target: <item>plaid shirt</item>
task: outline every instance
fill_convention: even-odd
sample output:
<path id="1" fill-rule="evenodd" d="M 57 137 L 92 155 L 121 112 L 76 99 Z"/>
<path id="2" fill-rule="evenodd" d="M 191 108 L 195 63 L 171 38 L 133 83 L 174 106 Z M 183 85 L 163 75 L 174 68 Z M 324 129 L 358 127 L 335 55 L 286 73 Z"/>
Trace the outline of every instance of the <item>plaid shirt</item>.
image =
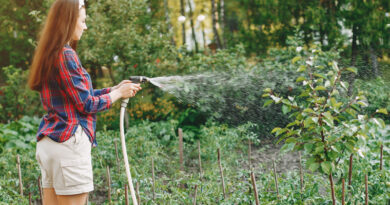
<path id="1" fill-rule="evenodd" d="M 44 136 L 48 136 L 53 140 L 60 143 L 68 140 L 75 132 L 78 126 L 81 125 L 84 131 L 88 135 L 93 147 L 98 146 L 95 138 L 96 118 L 96 113 L 110 108 L 112 104 L 111 98 L 108 94 L 111 88 L 99 89 L 93 89 L 91 79 L 88 73 L 82 66 L 76 52 L 70 46 L 65 45 L 54 66 L 58 69 L 58 74 L 47 82 L 43 84 L 40 93 L 41 102 L 47 114 L 42 118 L 37 135 L 37 141 L 41 140 Z"/>

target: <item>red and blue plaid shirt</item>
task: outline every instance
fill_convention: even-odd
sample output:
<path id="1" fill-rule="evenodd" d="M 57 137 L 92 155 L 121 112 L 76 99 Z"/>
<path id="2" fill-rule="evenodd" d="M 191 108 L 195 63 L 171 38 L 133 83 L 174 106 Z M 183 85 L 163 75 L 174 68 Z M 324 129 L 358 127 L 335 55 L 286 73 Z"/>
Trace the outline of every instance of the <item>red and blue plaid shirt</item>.
<path id="1" fill-rule="evenodd" d="M 68 140 L 75 132 L 78 126 L 81 125 L 84 131 L 88 136 L 93 146 L 98 145 L 95 138 L 96 118 L 96 113 L 110 108 L 112 104 L 111 98 L 108 94 L 111 88 L 99 89 L 93 89 L 91 79 L 88 73 L 82 66 L 76 52 L 70 46 L 65 45 L 54 66 L 58 70 L 58 74 L 43 84 L 40 93 L 41 102 L 47 114 L 42 119 L 37 135 L 37 141 L 41 140 L 44 136 L 48 136 L 53 140 L 60 143 Z"/>

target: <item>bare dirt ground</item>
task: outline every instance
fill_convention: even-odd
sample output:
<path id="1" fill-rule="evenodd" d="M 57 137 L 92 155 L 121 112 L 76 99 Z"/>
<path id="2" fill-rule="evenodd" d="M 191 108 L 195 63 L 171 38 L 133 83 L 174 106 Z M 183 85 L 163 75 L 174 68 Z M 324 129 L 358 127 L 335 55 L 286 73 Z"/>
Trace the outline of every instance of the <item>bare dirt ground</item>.
<path id="1" fill-rule="evenodd" d="M 264 164 L 263 169 L 268 169 L 273 168 L 273 160 L 275 160 L 276 168 L 278 173 L 284 173 L 290 171 L 299 171 L 299 156 L 297 152 L 291 152 L 284 154 L 280 154 L 280 149 L 283 145 L 282 143 L 278 144 L 270 140 L 262 140 L 261 145 L 253 146 L 252 144 L 251 155 L 251 159 L 252 167 L 256 168 L 263 164 Z"/>

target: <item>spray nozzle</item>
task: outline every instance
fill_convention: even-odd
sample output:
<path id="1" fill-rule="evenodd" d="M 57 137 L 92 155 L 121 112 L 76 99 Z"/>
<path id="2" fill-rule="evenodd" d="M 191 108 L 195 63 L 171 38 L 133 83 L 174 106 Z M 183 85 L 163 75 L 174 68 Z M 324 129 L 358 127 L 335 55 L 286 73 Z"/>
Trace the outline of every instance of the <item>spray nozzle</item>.
<path id="1" fill-rule="evenodd" d="M 133 82 L 134 83 L 144 83 L 149 82 L 149 78 L 144 76 L 130 76 L 129 80 Z"/>

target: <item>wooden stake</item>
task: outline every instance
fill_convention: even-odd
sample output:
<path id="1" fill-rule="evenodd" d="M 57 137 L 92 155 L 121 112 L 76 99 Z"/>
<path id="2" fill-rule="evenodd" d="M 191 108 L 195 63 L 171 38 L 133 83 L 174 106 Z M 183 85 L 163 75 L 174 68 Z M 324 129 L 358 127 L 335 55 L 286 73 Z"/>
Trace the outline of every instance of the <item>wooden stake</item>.
<path id="1" fill-rule="evenodd" d="M 383 166 L 383 143 L 380 148 L 380 170 L 382 170 Z"/>
<path id="2" fill-rule="evenodd" d="M 140 201 L 139 187 L 139 182 L 136 182 L 136 191 L 137 201 L 139 205 L 141 204 Z"/>
<path id="3" fill-rule="evenodd" d="M 251 179 L 254 192 L 254 196 L 256 201 L 256 205 L 257 205 L 261 204 L 259 202 L 258 196 L 258 192 L 257 190 L 255 177 L 253 172 L 251 172 Z"/>
<path id="4" fill-rule="evenodd" d="M 20 195 L 23 196 L 23 188 L 22 177 L 21 170 L 20 157 L 21 156 L 17 155 L 17 165 L 18 171 L 19 181 Z"/>
<path id="5" fill-rule="evenodd" d="M 153 202 L 155 199 L 155 180 L 154 165 L 154 160 L 152 157 L 152 186 L 153 198 Z"/>
<path id="6" fill-rule="evenodd" d="M 110 204 L 111 202 L 111 184 L 110 169 L 108 165 L 106 168 L 106 171 L 107 182 L 108 192 L 108 200 Z"/>
<path id="7" fill-rule="evenodd" d="M 198 160 L 199 164 L 198 162 L 199 166 L 199 168 L 201 179 L 202 177 L 202 172 L 203 174 L 201 159 L 201 151 L 200 146 L 200 142 L 198 139 L 197 143 L 198 147 Z"/>
<path id="8" fill-rule="evenodd" d="M 197 185 L 195 185 L 195 190 L 193 202 L 193 205 L 196 205 L 197 189 Z"/>
<path id="9" fill-rule="evenodd" d="M 29 205 L 32 205 L 32 199 L 31 192 L 29 192 Z"/>
<path id="10" fill-rule="evenodd" d="M 352 173 L 353 161 L 353 154 L 350 155 L 349 171 L 349 178 L 348 185 L 351 186 L 352 177 Z"/>
<path id="11" fill-rule="evenodd" d="M 221 161 L 220 150 L 218 147 L 217 151 L 218 155 L 218 161 L 220 172 L 222 183 L 223 194 L 225 199 L 226 199 L 225 184 L 224 180 L 223 171 L 221 164 Z"/>
<path id="12" fill-rule="evenodd" d="M 116 155 L 116 159 L 118 172 L 120 172 L 120 161 L 118 153 L 117 143 L 118 142 L 114 141 Z"/>
<path id="13" fill-rule="evenodd" d="M 251 165 L 251 141 L 252 140 L 248 139 L 248 155 L 249 167 L 250 171 L 252 166 Z"/>
<path id="14" fill-rule="evenodd" d="M 275 186 L 277 194 L 277 198 L 279 199 L 279 194 L 278 185 L 277 176 L 276 169 L 275 160 L 273 160 L 273 168 L 274 174 Z"/>
<path id="15" fill-rule="evenodd" d="M 302 165 L 301 152 L 298 152 L 299 156 L 299 161 L 300 177 L 301 193 L 302 195 L 304 188 L 304 181 L 303 170 Z"/>
<path id="16" fill-rule="evenodd" d="M 40 197 L 41 204 L 43 204 L 43 200 L 42 191 L 41 185 L 40 176 L 38 176 L 38 186 Z"/>
<path id="17" fill-rule="evenodd" d="M 343 177 L 342 182 L 342 205 L 345 205 L 345 180 Z"/>
<path id="18" fill-rule="evenodd" d="M 126 182 L 125 187 L 125 205 L 129 205 L 128 190 L 128 186 Z"/>
<path id="19" fill-rule="evenodd" d="M 334 187 L 333 178 L 331 173 L 330 172 L 329 177 L 331 188 L 331 192 L 333 205 L 336 205 L 336 201 Z"/>
<path id="20" fill-rule="evenodd" d="M 365 175 L 365 205 L 368 205 L 368 198 L 369 200 L 368 195 L 368 178 L 366 173 Z"/>
<path id="21" fill-rule="evenodd" d="M 179 141 L 179 149 L 180 165 L 180 170 L 183 171 L 184 171 L 183 158 L 183 132 L 181 128 L 178 129 Z"/>

